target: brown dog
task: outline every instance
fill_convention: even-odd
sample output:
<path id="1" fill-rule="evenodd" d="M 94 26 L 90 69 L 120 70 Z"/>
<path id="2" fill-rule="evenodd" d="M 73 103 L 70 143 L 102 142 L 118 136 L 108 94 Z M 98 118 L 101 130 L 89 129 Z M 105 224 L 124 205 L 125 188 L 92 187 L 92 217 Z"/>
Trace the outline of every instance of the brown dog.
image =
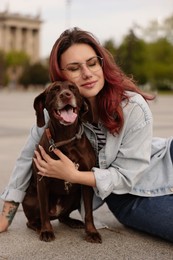
<path id="1" fill-rule="evenodd" d="M 54 154 L 53 149 L 58 148 L 66 155 L 77 165 L 79 166 L 79 170 L 86 171 L 90 170 L 95 164 L 95 154 L 89 141 L 84 133 L 81 121 L 82 116 L 87 112 L 87 105 L 84 101 L 75 85 L 67 81 L 63 82 L 55 82 L 48 87 L 45 91 L 35 98 L 34 107 L 36 111 L 37 120 L 37 124 L 40 128 L 45 125 L 44 112 L 42 111 L 46 108 L 50 117 L 47 128 L 44 132 L 39 144 L 42 145 L 47 153 L 54 159 L 58 159 L 58 157 Z M 40 240 L 47 241 L 51 241 L 55 238 L 52 226 L 50 220 L 56 219 L 74 228 L 80 228 L 85 226 L 80 220 L 70 218 L 69 216 L 72 211 L 80 208 L 81 192 L 82 190 L 85 210 L 85 220 L 86 240 L 89 242 L 101 243 L 101 237 L 94 225 L 93 221 L 92 208 L 93 190 L 91 187 L 74 184 L 61 180 L 53 178 L 43 177 L 37 174 L 37 170 L 35 165 L 33 162 L 33 173 L 30 184 L 27 190 L 26 195 L 22 204 L 23 206 L 24 212 L 28 220 L 27 226 L 32 229 L 40 232 Z"/>

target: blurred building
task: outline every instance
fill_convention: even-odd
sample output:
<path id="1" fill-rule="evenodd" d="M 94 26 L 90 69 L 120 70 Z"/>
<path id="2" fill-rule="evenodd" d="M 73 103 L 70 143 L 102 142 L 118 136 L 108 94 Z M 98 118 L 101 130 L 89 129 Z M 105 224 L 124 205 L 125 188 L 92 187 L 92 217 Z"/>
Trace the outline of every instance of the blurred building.
<path id="1" fill-rule="evenodd" d="M 5 12 L 0 12 L 0 50 L 2 50 L 7 53 L 7 52 L 12 51 L 22 51 L 26 53 L 29 57 L 31 62 L 36 62 L 39 60 L 40 56 L 39 57 L 40 51 L 40 29 L 42 21 L 41 22 L 39 14 L 35 17 L 29 16 L 30 15 L 25 16 L 17 13 L 10 13 L 7 11 L 3 11 Z"/>

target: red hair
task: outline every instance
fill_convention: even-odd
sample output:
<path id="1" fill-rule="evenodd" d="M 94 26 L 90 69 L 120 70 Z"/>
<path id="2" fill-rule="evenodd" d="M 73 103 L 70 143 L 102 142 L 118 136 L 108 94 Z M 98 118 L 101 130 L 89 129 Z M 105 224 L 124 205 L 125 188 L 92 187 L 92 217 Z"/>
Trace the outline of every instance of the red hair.
<path id="1" fill-rule="evenodd" d="M 78 28 L 72 28 L 74 29 L 64 31 L 60 36 L 55 43 L 53 47 L 50 55 L 49 68 L 50 78 L 52 82 L 59 80 L 65 80 L 62 76 L 60 68 L 61 55 L 71 46 L 74 44 L 83 43 L 90 45 L 93 48 L 97 55 L 103 58 L 103 72 L 105 80 L 105 84 L 104 86 L 97 96 L 97 100 L 99 115 L 99 117 L 103 125 L 108 129 L 110 133 L 114 134 L 119 133 L 124 123 L 123 112 L 121 105 L 122 100 L 128 100 L 128 96 L 126 91 L 132 91 L 141 94 L 145 100 L 150 100 L 154 99 L 154 97 L 141 91 L 136 85 L 131 78 L 127 77 L 122 71 L 116 64 L 112 56 L 99 42 L 91 33 L 82 30 Z"/>

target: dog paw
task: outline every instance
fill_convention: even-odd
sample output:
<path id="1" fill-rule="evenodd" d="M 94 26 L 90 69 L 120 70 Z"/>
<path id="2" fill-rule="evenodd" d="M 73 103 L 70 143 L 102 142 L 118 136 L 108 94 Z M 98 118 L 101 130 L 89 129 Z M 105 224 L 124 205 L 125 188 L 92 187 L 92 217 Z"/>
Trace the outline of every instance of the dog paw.
<path id="1" fill-rule="evenodd" d="M 41 241 L 50 242 L 54 240 L 55 239 L 55 235 L 54 235 L 53 231 L 41 231 L 39 237 Z"/>
<path id="2" fill-rule="evenodd" d="M 102 239 L 100 234 L 97 232 L 89 232 L 91 233 L 87 233 L 85 239 L 87 242 L 94 243 L 102 243 Z"/>

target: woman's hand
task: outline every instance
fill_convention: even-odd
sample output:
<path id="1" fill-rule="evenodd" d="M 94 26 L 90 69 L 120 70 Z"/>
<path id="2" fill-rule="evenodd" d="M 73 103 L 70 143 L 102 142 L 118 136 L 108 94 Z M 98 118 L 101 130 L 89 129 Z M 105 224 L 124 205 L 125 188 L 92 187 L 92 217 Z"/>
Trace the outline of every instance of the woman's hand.
<path id="1" fill-rule="evenodd" d="M 78 172 L 76 165 L 66 156 L 58 149 L 53 150 L 55 154 L 59 157 L 59 160 L 52 159 L 45 151 L 42 146 L 39 146 L 40 152 L 36 151 L 35 150 L 35 154 L 36 158 L 34 158 L 34 161 L 39 171 L 38 174 L 43 176 L 61 179 L 73 183 L 77 183 L 77 181 L 75 177 Z"/>

